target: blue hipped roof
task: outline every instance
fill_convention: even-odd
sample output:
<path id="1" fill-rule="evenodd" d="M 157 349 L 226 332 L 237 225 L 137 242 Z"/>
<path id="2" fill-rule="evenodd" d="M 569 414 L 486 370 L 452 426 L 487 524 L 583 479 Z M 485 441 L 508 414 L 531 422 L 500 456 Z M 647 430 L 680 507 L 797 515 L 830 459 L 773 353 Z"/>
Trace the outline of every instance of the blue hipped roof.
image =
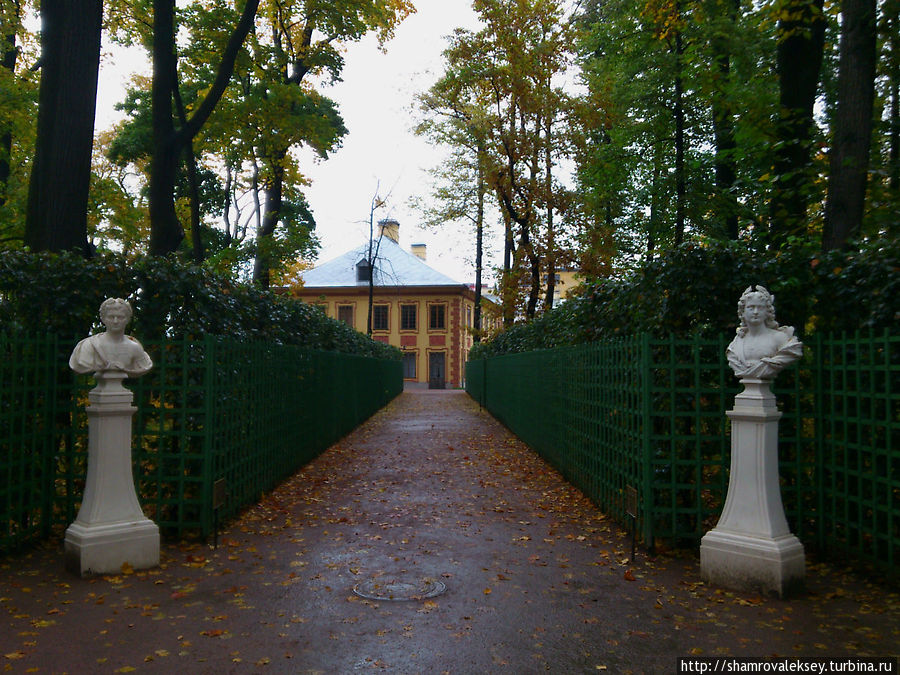
<path id="1" fill-rule="evenodd" d="M 374 285 L 380 287 L 413 286 L 459 286 L 463 284 L 433 269 L 415 255 L 403 249 L 389 237 L 382 237 L 374 265 Z M 357 282 L 357 264 L 366 259 L 368 252 L 368 242 L 349 251 L 302 274 L 305 288 L 336 287 L 348 287 L 367 285 L 367 281 Z"/>

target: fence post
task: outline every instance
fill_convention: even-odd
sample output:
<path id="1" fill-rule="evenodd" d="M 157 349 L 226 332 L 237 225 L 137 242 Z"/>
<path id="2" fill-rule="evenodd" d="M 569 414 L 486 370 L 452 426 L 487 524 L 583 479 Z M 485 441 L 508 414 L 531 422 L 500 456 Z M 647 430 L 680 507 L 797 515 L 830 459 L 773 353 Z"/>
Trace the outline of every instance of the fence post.
<path id="1" fill-rule="evenodd" d="M 653 422 L 652 417 L 651 385 L 652 373 L 650 342 L 650 334 L 645 332 L 640 335 L 639 340 L 640 353 L 639 364 L 639 370 L 641 381 L 642 435 L 641 443 L 642 467 L 642 484 L 640 497 L 641 507 L 643 514 L 643 536 L 646 546 L 652 551 L 654 547 L 653 518 L 653 509 L 654 503 L 652 491 L 652 452 L 651 439 Z"/>
<path id="2" fill-rule="evenodd" d="M 814 483 L 817 491 L 815 541 L 817 548 L 821 549 L 824 539 L 824 500 L 823 496 L 824 482 L 823 462 L 824 458 L 824 390 L 823 375 L 824 371 L 823 340 L 821 333 L 816 333 L 814 337 L 814 363 L 813 367 L 814 389 L 814 402 L 813 406 L 815 423 L 814 439 L 815 477 Z"/>
<path id="3" fill-rule="evenodd" d="M 217 395 L 215 388 L 215 340 L 213 336 L 206 334 L 203 341 L 203 364 L 204 380 L 202 389 L 204 393 L 203 432 L 203 462 L 202 495 L 201 536 L 205 538 L 213 528 L 213 484 L 215 480 L 214 471 L 215 471 L 213 435 L 215 427 L 213 422 L 214 418 L 215 402 Z"/>
<path id="4" fill-rule="evenodd" d="M 47 360 L 47 378 L 50 384 L 49 402 L 46 422 L 48 430 L 45 438 L 43 452 L 42 475 L 44 482 L 43 487 L 41 535 L 45 539 L 50 536 L 53 518 L 53 503 L 56 479 L 54 463 L 52 459 L 55 454 L 55 446 L 57 442 L 57 398 L 59 389 L 58 380 L 58 360 L 59 340 L 55 333 L 49 336 L 50 340 L 45 356 Z"/>
<path id="5" fill-rule="evenodd" d="M 482 360 L 483 367 L 482 380 L 482 393 L 480 402 L 482 407 L 487 407 L 487 359 L 485 356 Z"/>

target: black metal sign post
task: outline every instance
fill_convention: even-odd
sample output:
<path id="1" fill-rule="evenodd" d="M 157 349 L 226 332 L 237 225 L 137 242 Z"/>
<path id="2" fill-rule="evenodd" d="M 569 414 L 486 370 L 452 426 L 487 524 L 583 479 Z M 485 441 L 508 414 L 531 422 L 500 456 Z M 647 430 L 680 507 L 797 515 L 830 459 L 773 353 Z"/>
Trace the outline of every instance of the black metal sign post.
<path id="1" fill-rule="evenodd" d="M 214 482 L 213 487 L 214 530 L 214 548 L 218 549 L 219 510 L 224 504 L 227 496 L 226 479 L 220 478 Z"/>
<path id="2" fill-rule="evenodd" d="M 631 518 L 631 560 L 635 560 L 636 548 L 636 523 L 638 503 L 638 494 L 636 488 L 626 484 L 626 514 Z"/>

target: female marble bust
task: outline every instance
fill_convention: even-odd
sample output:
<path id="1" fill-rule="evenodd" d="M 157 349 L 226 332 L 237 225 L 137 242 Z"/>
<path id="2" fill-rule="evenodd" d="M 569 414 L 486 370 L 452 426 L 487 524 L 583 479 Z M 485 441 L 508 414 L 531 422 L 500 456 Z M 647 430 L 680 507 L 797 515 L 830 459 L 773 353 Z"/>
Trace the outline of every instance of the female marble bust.
<path id="1" fill-rule="evenodd" d="M 101 304 L 99 314 L 106 331 L 81 340 L 70 355 L 69 367 L 77 373 L 116 371 L 124 372 L 130 377 L 136 377 L 144 374 L 152 368 L 152 361 L 137 340 L 123 333 L 132 316 L 132 309 L 127 301 L 117 298 L 109 298 Z"/>
<path id="2" fill-rule="evenodd" d="M 793 327 L 779 325 L 775 319 L 774 298 L 763 286 L 748 287 L 741 296 L 738 305 L 738 314 L 741 323 L 737 330 L 737 334 L 726 350 L 728 362 L 738 378 L 771 380 L 785 367 L 802 357 L 802 344 L 794 335 Z"/>

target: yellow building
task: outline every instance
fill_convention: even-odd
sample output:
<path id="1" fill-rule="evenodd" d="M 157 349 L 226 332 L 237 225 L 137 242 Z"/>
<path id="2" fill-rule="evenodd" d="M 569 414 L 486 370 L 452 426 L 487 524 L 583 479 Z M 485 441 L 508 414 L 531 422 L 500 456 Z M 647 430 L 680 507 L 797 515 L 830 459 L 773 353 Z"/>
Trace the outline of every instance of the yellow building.
<path id="1" fill-rule="evenodd" d="M 553 306 L 555 307 L 563 303 L 579 285 L 581 281 L 577 271 L 573 268 L 562 268 L 556 272 L 555 277 Z M 546 295 L 547 283 L 548 279 L 546 273 L 542 278 L 542 284 L 541 289 L 542 295 Z"/>
<path id="2" fill-rule="evenodd" d="M 399 224 L 392 220 L 379 222 L 380 237 L 374 244 L 377 250 L 371 272 L 374 279 L 372 310 L 372 337 L 402 349 L 405 381 L 426 384 L 431 388 L 463 387 L 465 361 L 473 342 L 474 290 L 467 285 L 449 278 L 426 264 L 426 245 L 416 243 L 409 252 L 399 246 Z M 320 306 L 327 315 L 343 321 L 363 333 L 367 332 L 369 300 L 368 242 L 340 256 L 303 273 L 303 286 L 294 293 L 306 302 Z"/>

